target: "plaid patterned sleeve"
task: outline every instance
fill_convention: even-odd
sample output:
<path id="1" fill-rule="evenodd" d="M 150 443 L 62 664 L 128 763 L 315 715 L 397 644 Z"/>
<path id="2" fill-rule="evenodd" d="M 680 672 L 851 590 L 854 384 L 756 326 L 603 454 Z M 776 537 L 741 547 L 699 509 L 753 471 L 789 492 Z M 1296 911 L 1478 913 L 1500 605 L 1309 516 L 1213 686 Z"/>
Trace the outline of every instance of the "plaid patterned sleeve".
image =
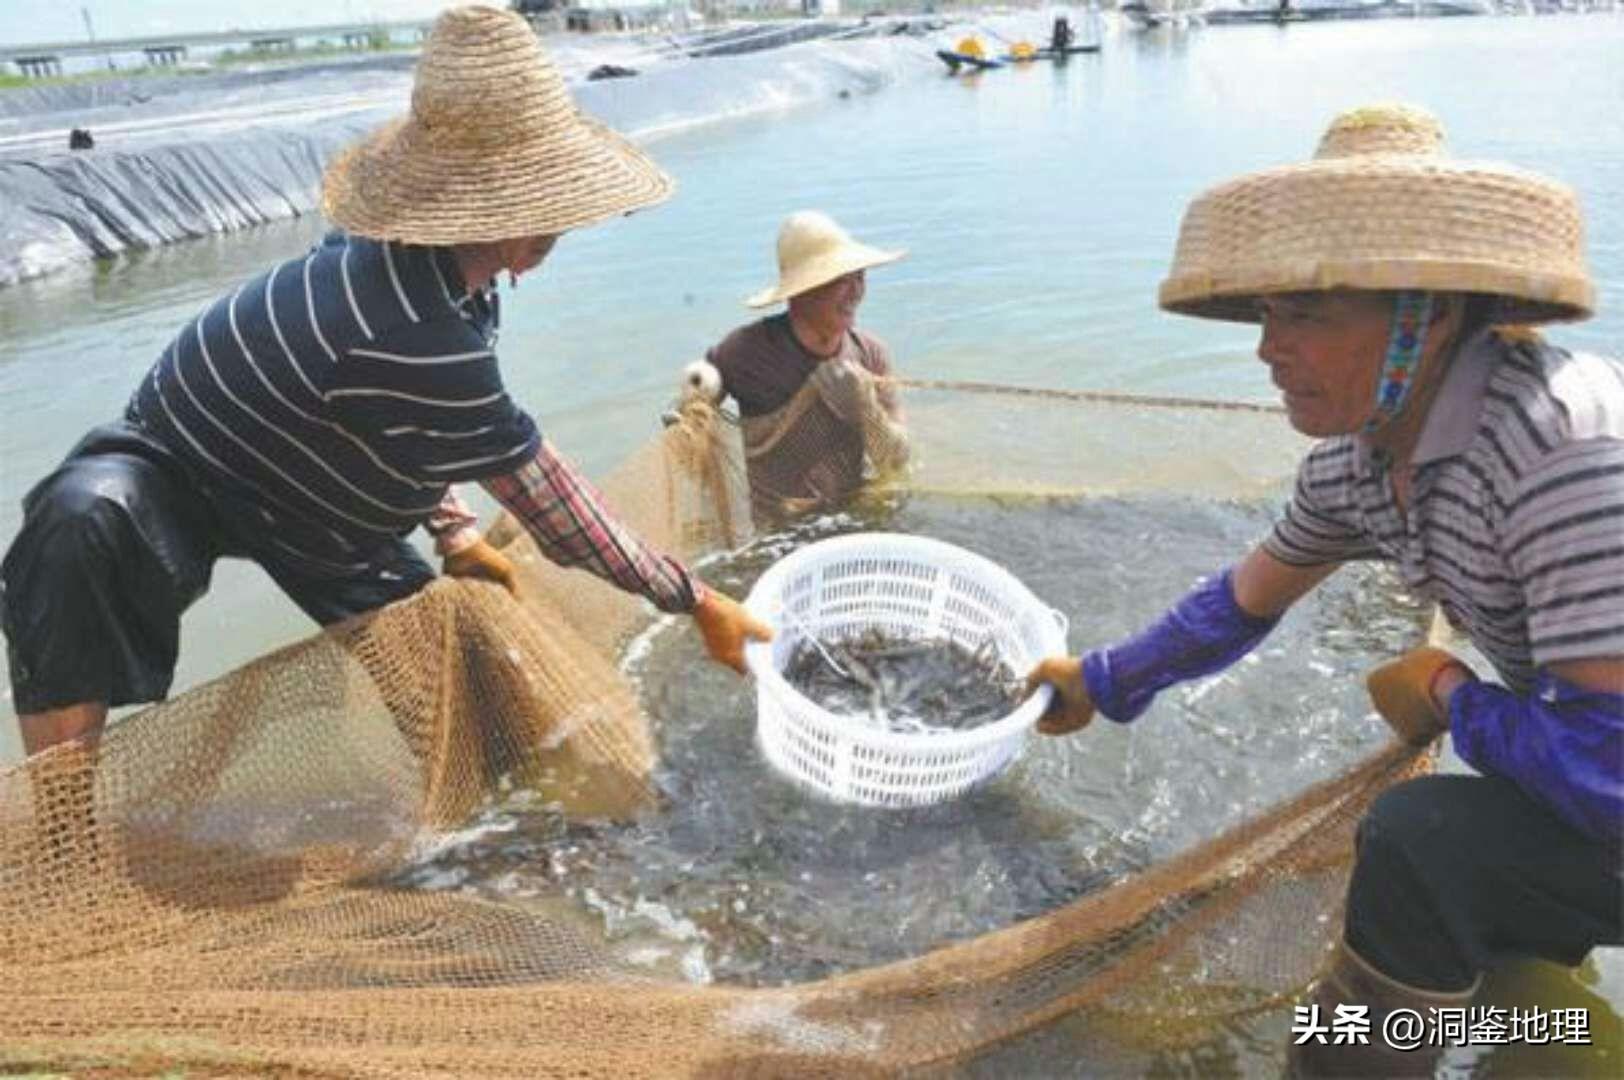
<path id="1" fill-rule="evenodd" d="M 663 612 L 687 613 L 693 610 L 699 596 L 697 584 L 680 562 L 653 550 L 617 519 L 593 486 L 543 440 L 534 458 L 511 473 L 485 479 L 481 484 L 524 525 L 549 560 L 563 567 L 581 567 L 627 591 L 643 595 Z"/>

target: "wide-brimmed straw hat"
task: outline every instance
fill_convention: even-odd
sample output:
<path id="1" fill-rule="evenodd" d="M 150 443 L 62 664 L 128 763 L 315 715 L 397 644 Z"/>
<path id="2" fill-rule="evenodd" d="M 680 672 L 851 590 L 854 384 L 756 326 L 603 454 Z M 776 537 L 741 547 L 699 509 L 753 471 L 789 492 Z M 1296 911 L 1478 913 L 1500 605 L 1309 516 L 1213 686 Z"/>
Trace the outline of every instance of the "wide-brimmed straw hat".
<path id="1" fill-rule="evenodd" d="M 383 126 L 340 154 L 324 177 L 323 210 L 334 223 L 362 236 L 430 245 L 445 245 L 562 233 L 663 201 L 673 189 L 672 181 L 643 153 L 610 129 L 581 114 L 528 24 L 518 14 L 472 5 L 448 10 L 434 24 L 417 67 L 409 114 Z"/>
<path id="2" fill-rule="evenodd" d="M 778 283 L 747 298 L 746 304 L 751 307 L 766 307 L 818 287 L 846 274 L 894 262 L 905 256 L 906 250 L 885 251 L 857 242 L 828 215 L 815 211 L 797 211 L 783 222 L 777 239 Z"/>
<path id="3" fill-rule="evenodd" d="M 1334 119 L 1311 162 L 1251 173 L 1212 188 L 1193 201 L 1184 217 L 1171 272 L 1159 289 L 1163 309 L 1196 316 L 1256 323 L 1256 298 L 1269 294 L 1337 289 L 1455 291 L 1499 297 L 1494 321 L 1525 324 L 1585 318 L 1594 306 L 1595 291 L 1584 261 L 1582 223 L 1576 198 L 1568 187 L 1530 172 L 1495 164 L 1456 161 L 1443 154 L 1443 128 L 1431 114 L 1406 105 L 1381 105 L 1352 110 Z"/>

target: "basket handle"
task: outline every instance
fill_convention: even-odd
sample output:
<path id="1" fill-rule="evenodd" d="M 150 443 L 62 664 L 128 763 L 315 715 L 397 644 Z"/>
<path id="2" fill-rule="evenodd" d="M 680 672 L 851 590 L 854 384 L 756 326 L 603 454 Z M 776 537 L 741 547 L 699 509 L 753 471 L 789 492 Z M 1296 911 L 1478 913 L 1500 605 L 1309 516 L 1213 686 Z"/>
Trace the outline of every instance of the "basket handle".
<path id="1" fill-rule="evenodd" d="M 1060 629 L 1063 638 L 1068 636 L 1070 627 L 1069 617 L 1063 612 L 1058 609 L 1050 608 L 1049 613 Z"/>

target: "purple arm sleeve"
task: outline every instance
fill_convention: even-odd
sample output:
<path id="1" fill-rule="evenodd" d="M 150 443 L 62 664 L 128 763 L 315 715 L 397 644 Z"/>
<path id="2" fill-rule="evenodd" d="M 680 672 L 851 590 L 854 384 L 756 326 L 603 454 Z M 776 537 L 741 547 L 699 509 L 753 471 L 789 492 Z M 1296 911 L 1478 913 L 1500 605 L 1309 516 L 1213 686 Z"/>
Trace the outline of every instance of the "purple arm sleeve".
<path id="1" fill-rule="evenodd" d="M 1231 568 L 1195 587 L 1151 627 L 1116 645 L 1086 654 L 1082 662 L 1083 677 L 1097 709 L 1111 720 L 1127 723 L 1142 714 L 1159 691 L 1178 682 L 1218 672 L 1243 657 L 1267 635 L 1279 619 L 1254 616 L 1242 609 L 1234 599 Z"/>
<path id="2" fill-rule="evenodd" d="M 1541 671 L 1531 696 L 1523 698 L 1500 686 L 1478 682 L 1463 683 L 1450 697 L 1449 710 L 1454 747 L 1460 757 L 1479 771 L 1506 777 L 1577 829 L 1604 842 L 1619 846 L 1624 822 L 1624 695 L 1584 689 Z"/>

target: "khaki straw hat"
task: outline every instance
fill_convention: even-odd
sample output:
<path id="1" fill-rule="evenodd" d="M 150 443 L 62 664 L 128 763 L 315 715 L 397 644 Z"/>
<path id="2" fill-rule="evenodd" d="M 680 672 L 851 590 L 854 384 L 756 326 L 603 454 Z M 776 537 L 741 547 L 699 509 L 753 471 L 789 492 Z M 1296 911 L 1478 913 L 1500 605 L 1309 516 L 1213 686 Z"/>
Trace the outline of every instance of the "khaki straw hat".
<path id="1" fill-rule="evenodd" d="M 853 272 L 894 262 L 905 256 L 906 250 L 884 251 L 857 242 L 829 216 L 816 211 L 800 211 L 790 215 L 782 224 L 777 241 L 778 283 L 751 296 L 745 303 L 751 307 L 765 307 L 788 299 Z"/>
<path id="2" fill-rule="evenodd" d="M 323 209 L 331 221 L 361 236 L 429 245 L 445 245 L 561 233 L 664 201 L 674 184 L 652 161 L 622 137 L 580 112 L 528 24 L 518 14 L 472 5 L 448 10 L 434 24 L 417 67 L 409 114 L 379 128 L 345 151 L 330 165 L 324 178 Z"/>
<path id="3" fill-rule="evenodd" d="M 1378 105 L 1348 111 L 1332 121 L 1312 161 L 1249 174 L 1210 189 L 1192 202 L 1184 217 L 1171 272 L 1159 289 L 1160 306 L 1172 312 L 1242 322 L 1258 322 L 1255 299 L 1266 294 L 1336 289 L 1455 291 L 1498 296 L 1495 322 L 1527 324 L 1587 317 L 1596 294 L 1584 261 L 1582 223 L 1576 198 L 1568 187 L 1532 173 L 1500 165 L 1452 160 L 1443 153 L 1443 130 L 1436 119 L 1422 110 L 1400 105 Z"/>

